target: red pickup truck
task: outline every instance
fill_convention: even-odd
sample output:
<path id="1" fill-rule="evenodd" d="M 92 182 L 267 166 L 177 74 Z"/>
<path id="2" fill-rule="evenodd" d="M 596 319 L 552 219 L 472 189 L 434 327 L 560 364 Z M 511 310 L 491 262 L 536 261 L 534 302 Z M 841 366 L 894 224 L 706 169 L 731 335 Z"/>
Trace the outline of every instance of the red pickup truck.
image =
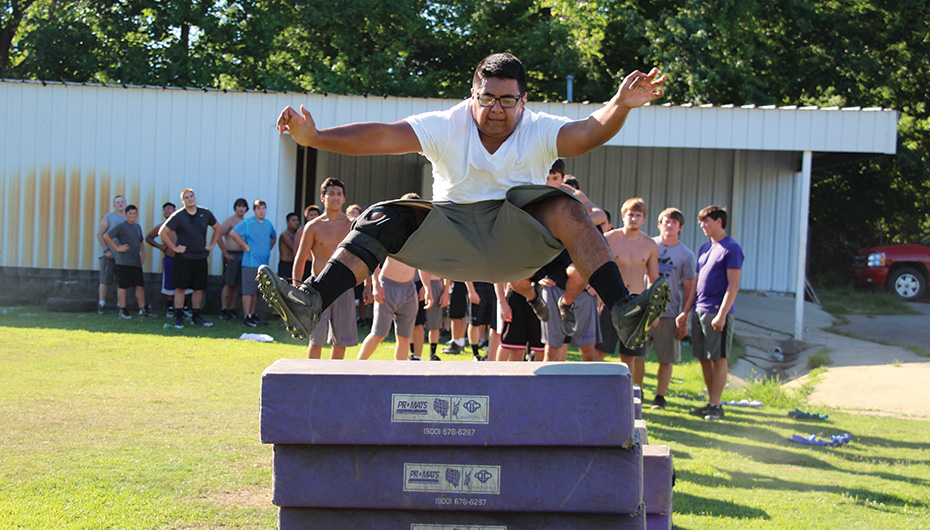
<path id="1" fill-rule="evenodd" d="M 930 277 L 930 236 L 926 236 L 917 244 L 882 246 L 860 249 L 851 268 L 857 284 L 885 286 L 904 300 L 915 300 L 924 296 Z"/>

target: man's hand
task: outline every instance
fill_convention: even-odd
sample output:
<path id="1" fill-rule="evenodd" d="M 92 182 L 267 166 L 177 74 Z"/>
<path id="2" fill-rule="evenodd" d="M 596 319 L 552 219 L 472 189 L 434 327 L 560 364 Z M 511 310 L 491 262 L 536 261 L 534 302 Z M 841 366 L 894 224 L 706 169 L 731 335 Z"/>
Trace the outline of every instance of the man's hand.
<path id="1" fill-rule="evenodd" d="M 547 287 L 551 287 L 556 286 L 556 283 L 551 279 L 548 276 L 541 279 L 537 282 L 540 286 Z"/>
<path id="2" fill-rule="evenodd" d="M 682 313 L 677 316 L 675 320 L 676 326 L 676 339 L 680 341 L 687 335 L 688 331 L 688 314 Z"/>
<path id="3" fill-rule="evenodd" d="M 727 313 L 718 313 L 712 321 L 712 326 L 715 331 L 719 332 L 723 331 L 726 323 L 727 317 Z"/>
<path id="4" fill-rule="evenodd" d="M 617 99 L 620 104 L 628 108 L 635 108 L 657 99 L 663 96 L 664 92 L 660 87 L 667 81 L 664 75 L 657 79 L 659 72 L 657 68 L 653 68 L 647 75 L 637 70 L 628 75 L 622 82 L 617 95 Z"/>
<path id="5" fill-rule="evenodd" d="M 299 113 L 289 106 L 284 109 L 279 116 L 277 123 L 277 129 L 279 133 L 289 132 L 291 136 L 298 144 L 306 146 L 312 146 L 317 138 L 317 129 L 314 121 L 308 110 L 302 104 Z"/>
<path id="6" fill-rule="evenodd" d="M 118 252 L 123 253 L 128 252 L 129 248 L 129 244 L 123 244 L 115 247 Z"/>
<path id="7" fill-rule="evenodd" d="M 104 252 L 104 256 L 108 259 L 114 260 L 114 257 L 110 249 L 108 247 Z"/>
<path id="8" fill-rule="evenodd" d="M 176 254 L 183 254 L 186 250 L 186 246 L 184 245 L 176 245 L 175 250 Z"/>
<path id="9" fill-rule="evenodd" d="M 207 252 L 211 252 L 215 245 L 212 242 L 205 245 L 205 249 Z"/>
<path id="10" fill-rule="evenodd" d="M 498 308 L 500 317 L 503 322 L 512 322 L 512 310 L 510 306 L 506 300 L 498 300 Z"/>

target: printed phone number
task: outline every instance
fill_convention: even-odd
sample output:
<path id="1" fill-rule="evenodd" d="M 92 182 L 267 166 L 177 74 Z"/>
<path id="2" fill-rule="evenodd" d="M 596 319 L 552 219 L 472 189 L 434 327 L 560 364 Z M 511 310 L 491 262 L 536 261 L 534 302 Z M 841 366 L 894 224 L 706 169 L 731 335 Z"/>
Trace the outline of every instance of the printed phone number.
<path id="1" fill-rule="evenodd" d="M 433 436 L 437 435 L 450 436 L 473 436 L 476 431 L 475 429 L 465 428 L 423 428 L 423 434 Z"/>
<path id="2" fill-rule="evenodd" d="M 471 506 L 485 506 L 487 502 L 487 499 L 477 499 L 479 498 L 471 499 L 460 498 L 438 497 L 434 500 L 437 505 Z"/>

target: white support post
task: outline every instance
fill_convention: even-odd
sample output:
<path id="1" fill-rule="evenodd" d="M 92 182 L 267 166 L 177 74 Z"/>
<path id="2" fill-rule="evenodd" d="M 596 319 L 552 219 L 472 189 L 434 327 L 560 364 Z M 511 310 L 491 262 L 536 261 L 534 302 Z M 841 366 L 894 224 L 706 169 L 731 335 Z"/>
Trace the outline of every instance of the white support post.
<path id="1" fill-rule="evenodd" d="M 797 270 L 795 302 L 795 320 L 794 339 L 803 340 L 804 318 L 804 306 L 806 279 L 806 264 L 808 236 L 812 158 L 812 151 L 803 151 L 801 172 L 796 177 L 796 189 L 799 207 L 798 213 L 799 217 L 797 225 L 798 229 Z"/>

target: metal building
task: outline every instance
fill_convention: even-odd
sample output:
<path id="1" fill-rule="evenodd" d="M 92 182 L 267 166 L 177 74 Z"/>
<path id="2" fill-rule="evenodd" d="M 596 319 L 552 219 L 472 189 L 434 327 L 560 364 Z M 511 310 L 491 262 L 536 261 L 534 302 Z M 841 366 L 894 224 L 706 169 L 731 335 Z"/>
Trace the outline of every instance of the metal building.
<path id="1" fill-rule="evenodd" d="M 348 96 L 12 81 L 0 81 L 0 189 L 4 198 L 0 221 L 0 267 L 75 270 L 97 269 L 96 227 L 117 193 L 139 206 L 141 227 L 146 231 L 160 221 L 162 203 L 169 200 L 180 205 L 179 191 L 187 186 L 195 189 L 200 204 L 211 209 L 220 221 L 231 215 L 235 198 L 266 200 L 271 221 L 282 230 L 286 214 L 319 200 L 318 184 L 331 175 L 347 183 L 347 203 L 366 205 L 414 190 L 429 198 L 429 163 L 419 155 L 351 157 L 302 148 L 275 130 L 275 120 L 282 107 L 306 105 L 320 127 L 363 121 L 396 121 L 414 113 L 450 108 L 456 101 L 438 99 Z M 742 289 L 803 294 L 810 173 L 815 166 L 895 153 L 897 111 L 868 109 L 683 106 L 654 105 L 632 111 L 622 131 L 605 146 L 566 163 L 568 172 L 578 177 L 586 194 L 618 219 L 620 204 L 629 197 L 642 196 L 651 210 L 645 232 L 655 234 L 656 213 L 672 205 L 684 211 L 687 221 L 681 239 L 694 250 L 704 241 L 695 219 L 698 210 L 712 203 L 729 208 L 730 234 L 741 243 L 747 257 L 741 283 Z M 528 102 L 529 109 L 576 118 L 586 117 L 600 105 Z M 148 258 L 145 271 L 158 272 L 159 260 Z M 221 261 L 214 252 L 210 271 L 220 274 Z"/>

